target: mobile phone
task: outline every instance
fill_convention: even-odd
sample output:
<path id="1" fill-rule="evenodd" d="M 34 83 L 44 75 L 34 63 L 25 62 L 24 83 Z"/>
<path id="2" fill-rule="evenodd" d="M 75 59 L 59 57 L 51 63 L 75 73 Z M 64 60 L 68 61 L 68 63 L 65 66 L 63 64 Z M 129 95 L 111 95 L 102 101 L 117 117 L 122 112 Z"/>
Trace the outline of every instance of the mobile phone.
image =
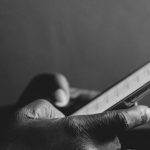
<path id="1" fill-rule="evenodd" d="M 131 73 L 124 78 L 119 81 L 95 97 L 87 104 L 83 106 L 71 114 L 72 115 L 80 115 L 95 114 L 104 112 L 108 110 L 117 109 L 122 103 L 126 102 L 130 105 L 132 105 L 137 101 L 138 101 L 144 97 L 146 95 L 150 93 L 150 62 L 148 62 Z"/>

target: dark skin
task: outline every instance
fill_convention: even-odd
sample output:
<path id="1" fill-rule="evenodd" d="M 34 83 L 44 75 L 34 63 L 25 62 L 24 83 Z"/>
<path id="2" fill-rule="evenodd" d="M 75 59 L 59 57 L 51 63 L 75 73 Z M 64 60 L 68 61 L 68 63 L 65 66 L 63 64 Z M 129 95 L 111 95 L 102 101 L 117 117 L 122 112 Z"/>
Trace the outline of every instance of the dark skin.
<path id="1" fill-rule="evenodd" d="M 75 99 L 79 98 L 83 100 L 88 100 L 92 97 L 97 94 L 97 92 L 85 90 L 70 89 L 69 83 L 65 77 L 59 74 L 50 74 L 49 77 L 49 85 L 43 84 L 49 88 L 48 93 L 39 93 L 38 89 L 38 85 L 34 86 L 29 90 L 30 92 L 25 91 L 18 102 L 13 106 L 9 106 L 1 109 L 1 119 L 3 120 L 0 126 L 1 130 L 1 140 L 0 149 L 7 150 L 62 150 L 100 150 L 106 149 L 116 150 L 121 149 L 122 145 L 119 138 L 119 135 L 124 133 L 137 126 L 144 124 L 150 120 L 150 109 L 146 106 L 135 106 L 131 108 L 109 111 L 100 114 L 90 115 L 66 116 L 54 106 L 63 107 L 68 104 L 70 99 Z M 43 86 L 40 82 L 39 87 Z"/>

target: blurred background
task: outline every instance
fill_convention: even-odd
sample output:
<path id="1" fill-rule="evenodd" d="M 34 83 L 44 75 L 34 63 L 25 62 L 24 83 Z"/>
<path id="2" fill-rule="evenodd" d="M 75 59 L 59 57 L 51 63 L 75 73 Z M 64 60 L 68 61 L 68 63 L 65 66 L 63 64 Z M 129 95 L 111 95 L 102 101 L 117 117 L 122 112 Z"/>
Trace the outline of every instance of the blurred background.
<path id="1" fill-rule="evenodd" d="M 146 0 L 134 0 L 130 1 L 116 0 L 115 1 L 109 0 L 12 0 L 0 0 L 0 105 L 10 104 L 16 102 L 21 94 L 32 78 L 41 73 L 59 72 L 65 74 L 72 86 L 89 89 L 103 90 L 131 72 L 149 60 L 150 56 L 150 1 Z M 150 105 L 150 96 L 146 96 L 144 104 Z"/>

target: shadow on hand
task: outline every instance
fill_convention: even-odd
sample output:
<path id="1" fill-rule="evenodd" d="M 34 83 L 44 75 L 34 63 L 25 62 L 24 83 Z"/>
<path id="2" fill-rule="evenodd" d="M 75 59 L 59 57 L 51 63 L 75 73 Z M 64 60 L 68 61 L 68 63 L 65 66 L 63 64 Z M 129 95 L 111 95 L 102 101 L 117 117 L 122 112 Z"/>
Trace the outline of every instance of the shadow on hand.
<path id="1" fill-rule="evenodd" d="M 143 150 L 150 149 L 150 123 L 147 123 L 147 124 L 140 126 L 132 130 L 127 131 L 123 133 L 120 135 L 119 136 L 120 142 L 122 143 L 122 147 L 124 147 L 123 149 L 129 148 L 132 149 L 139 150 Z"/>
<path id="2" fill-rule="evenodd" d="M 51 102 L 55 101 L 54 100 L 53 94 L 56 89 L 57 89 L 57 85 L 55 83 L 55 79 L 54 74 L 42 74 L 35 76 L 31 81 L 27 87 L 25 89 L 21 95 L 17 103 L 16 104 L 17 107 L 19 108 L 23 107 L 28 104 L 34 101 L 34 100 L 41 99 L 45 99 Z"/>

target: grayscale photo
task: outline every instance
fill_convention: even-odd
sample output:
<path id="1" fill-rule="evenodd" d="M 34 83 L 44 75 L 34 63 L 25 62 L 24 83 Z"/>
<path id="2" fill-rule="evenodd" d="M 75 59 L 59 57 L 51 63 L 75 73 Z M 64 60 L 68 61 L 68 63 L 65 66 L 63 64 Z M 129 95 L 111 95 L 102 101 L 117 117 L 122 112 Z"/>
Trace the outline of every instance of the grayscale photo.
<path id="1" fill-rule="evenodd" d="M 111 0 L 0 0 L 0 121 L 0 150 L 150 150 L 150 1 L 131 0 L 133 1 Z"/>

